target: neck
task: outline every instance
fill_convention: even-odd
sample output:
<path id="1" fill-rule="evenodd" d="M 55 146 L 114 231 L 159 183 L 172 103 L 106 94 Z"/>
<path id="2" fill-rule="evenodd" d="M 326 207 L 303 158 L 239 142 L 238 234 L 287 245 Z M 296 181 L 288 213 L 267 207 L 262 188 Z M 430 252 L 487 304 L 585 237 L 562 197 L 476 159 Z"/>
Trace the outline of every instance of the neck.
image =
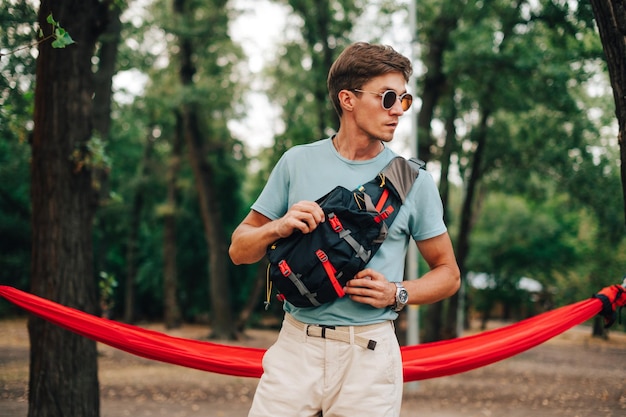
<path id="1" fill-rule="evenodd" d="M 378 139 L 350 137 L 340 130 L 332 139 L 335 148 L 342 157 L 351 160 L 365 160 L 372 159 L 384 150 L 384 144 Z"/>

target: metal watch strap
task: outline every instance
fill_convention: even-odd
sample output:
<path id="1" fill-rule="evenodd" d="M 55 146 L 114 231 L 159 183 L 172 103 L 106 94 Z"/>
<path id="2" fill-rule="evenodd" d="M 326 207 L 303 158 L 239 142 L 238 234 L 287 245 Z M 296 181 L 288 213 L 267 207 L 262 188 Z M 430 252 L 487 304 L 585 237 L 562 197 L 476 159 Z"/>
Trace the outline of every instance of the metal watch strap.
<path id="1" fill-rule="evenodd" d="M 398 312 L 402 310 L 406 304 L 408 300 L 408 293 L 406 289 L 401 282 L 393 282 L 396 286 L 396 294 L 395 301 L 391 308 L 393 311 Z"/>

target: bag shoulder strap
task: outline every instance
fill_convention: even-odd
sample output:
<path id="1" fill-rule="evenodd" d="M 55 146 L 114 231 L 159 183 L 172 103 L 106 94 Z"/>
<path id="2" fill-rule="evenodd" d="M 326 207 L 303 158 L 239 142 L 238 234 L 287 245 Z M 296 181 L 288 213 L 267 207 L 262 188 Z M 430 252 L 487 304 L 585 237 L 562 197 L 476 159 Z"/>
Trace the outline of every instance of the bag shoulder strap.
<path id="1" fill-rule="evenodd" d="M 410 158 L 408 161 L 405 157 L 398 156 L 393 159 L 382 172 L 386 179 L 391 183 L 398 193 L 403 203 L 413 184 L 419 175 L 420 169 L 425 169 L 425 162 L 415 158 Z"/>

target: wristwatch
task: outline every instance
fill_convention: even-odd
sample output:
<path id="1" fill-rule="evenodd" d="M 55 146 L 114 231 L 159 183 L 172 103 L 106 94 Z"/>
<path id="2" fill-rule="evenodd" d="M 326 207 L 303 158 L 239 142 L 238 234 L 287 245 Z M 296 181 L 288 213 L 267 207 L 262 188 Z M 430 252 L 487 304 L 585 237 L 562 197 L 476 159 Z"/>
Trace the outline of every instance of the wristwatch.
<path id="1" fill-rule="evenodd" d="M 395 302 L 391 307 L 393 311 L 398 312 L 402 310 L 408 301 L 408 293 L 406 289 L 401 282 L 395 282 L 396 287 L 397 287 L 396 291 L 396 295 Z"/>

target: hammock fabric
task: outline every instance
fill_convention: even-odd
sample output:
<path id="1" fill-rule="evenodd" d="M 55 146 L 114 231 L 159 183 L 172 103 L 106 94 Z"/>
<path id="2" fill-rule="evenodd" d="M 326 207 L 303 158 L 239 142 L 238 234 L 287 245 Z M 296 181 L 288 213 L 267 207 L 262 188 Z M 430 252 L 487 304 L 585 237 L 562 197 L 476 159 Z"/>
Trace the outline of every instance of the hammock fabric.
<path id="1" fill-rule="evenodd" d="M 559 308 L 505 327 L 462 338 L 402 347 L 404 381 L 408 382 L 450 375 L 475 369 L 515 355 L 536 346 L 600 313 L 608 323 L 614 317 L 616 309 L 626 305 L 626 293 L 623 286 L 613 285 L 602 290 L 592 298 Z M 265 350 L 261 349 L 227 345 L 174 337 L 162 333 L 124 324 L 85 313 L 7 286 L 0 286 L 0 296 L 35 315 L 61 327 L 88 338 L 145 358 L 221 374 L 246 377 L 260 377 L 262 373 L 261 361 Z"/>

